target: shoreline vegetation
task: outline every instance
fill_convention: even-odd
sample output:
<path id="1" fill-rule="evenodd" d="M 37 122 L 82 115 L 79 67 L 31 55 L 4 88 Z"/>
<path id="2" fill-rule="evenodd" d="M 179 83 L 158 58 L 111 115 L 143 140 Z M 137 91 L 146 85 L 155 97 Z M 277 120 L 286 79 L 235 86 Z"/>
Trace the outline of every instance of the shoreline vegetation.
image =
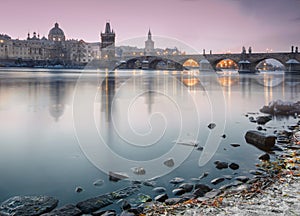
<path id="1" fill-rule="evenodd" d="M 300 117 L 299 113 L 300 102 L 283 102 L 279 100 L 271 102 L 268 106 L 263 107 L 260 111 L 265 114 L 262 116 L 256 113 L 249 113 L 245 115 L 252 122 L 258 125 L 254 137 L 258 136 L 259 146 L 257 146 L 253 143 L 248 143 L 260 148 L 262 144 L 267 144 L 268 149 L 263 149 L 264 154 L 259 157 L 260 162 L 256 164 L 256 169 L 248 171 L 254 177 L 240 176 L 236 177 L 234 181 L 218 188 L 213 189 L 204 184 L 196 183 L 185 183 L 184 179 L 176 178 L 171 183 L 178 187 L 173 192 L 173 196 L 169 197 L 164 188 L 151 185 L 152 181 L 147 182 L 134 181 L 131 186 L 109 193 L 97 196 L 80 202 L 75 205 L 70 204 L 57 208 L 58 200 L 52 197 L 42 196 L 19 196 L 13 197 L 3 202 L 0 206 L 0 216 L 21 215 L 40 215 L 47 216 L 62 215 L 66 216 L 71 215 L 111 215 L 131 216 L 138 215 L 142 216 L 173 215 L 182 215 L 186 216 L 203 215 L 300 215 L 300 168 Z M 270 145 L 270 140 L 266 134 L 266 139 L 261 131 L 267 130 L 265 125 L 268 121 L 272 121 L 278 113 L 294 119 L 296 123 L 283 128 L 280 124 L 272 133 L 274 145 Z M 143 186 L 151 186 L 159 192 L 155 198 L 144 194 L 138 194 L 139 189 Z M 112 203 L 118 203 L 122 212 L 119 214 L 114 210 L 104 210 L 103 207 L 109 208 Z M 224 162 L 216 162 L 216 167 L 226 168 L 229 166 Z M 223 179 L 214 179 L 216 184 L 222 181 L 226 178 L 234 178 L 233 176 L 224 176 Z M 134 197 L 139 200 L 138 204 L 131 203 L 129 197 Z M 239 147 L 239 144 L 231 144 L 235 147 Z M 205 173 L 199 180 L 206 177 Z"/>

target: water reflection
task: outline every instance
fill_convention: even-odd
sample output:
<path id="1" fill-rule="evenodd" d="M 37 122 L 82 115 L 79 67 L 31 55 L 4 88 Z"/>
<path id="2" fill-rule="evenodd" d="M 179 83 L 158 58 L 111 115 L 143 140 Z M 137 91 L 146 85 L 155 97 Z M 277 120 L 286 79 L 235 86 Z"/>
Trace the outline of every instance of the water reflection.
<path id="1" fill-rule="evenodd" d="M 16 194 L 50 194 L 60 199 L 62 204 L 79 201 L 100 193 L 93 187 L 92 182 L 100 176 L 105 180 L 103 191 L 107 192 L 112 189 L 117 189 L 127 183 L 113 184 L 107 183 L 106 175 L 102 173 L 92 165 L 84 156 L 75 137 L 72 108 L 73 104 L 75 85 L 83 100 L 79 102 L 83 105 L 88 102 L 84 98 L 98 93 L 93 103 L 95 103 L 94 110 L 85 110 L 80 114 L 84 117 L 94 111 L 94 123 L 98 126 L 98 130 L 110 145 L 110 148 L 120 155 L 137 161 L 150 160 L 165 153 L 175 145 L 172 141 L 177 140 L 180 126 L 177 109 L 170 99 L 180 102 L 185 113 L 183 117 L 189 125 L 185 125 L 184 138 L 189 139 L 199 138 L 199 142 L 202 146 L 211 131 L 206 127 L 212 120 L 210 102 L 217 101 L 225 98 L 225 107 L 216 107 L 215 110 L 226 110 L 225 116 L 227 120 L 225 129 L 226 139 L 222 139 L 221 145 L 213 159 L 203 167 L 198 167 L 198 160 L 203 152 L 193 149 L 187 160 L 171 173 L 161 179 L 160 184 L 167 187 L 169 181 L 172 177 L 179 176 L 186 178 L 197 177 L 204 171 L 209 171 L 208 183 L 212 178 L 219 176 L 212 162 L 216 160 L 240 163 L 240 172 L 246 172 L 250 168 L 254 167 L 254 162 L 262 152 L 244 143 L 243 133 L 250 128 L 256 128 L 255 124 L 249 122 L 243 114 L 250 111 L 257 112 L 263 105 L 268 103 L 272 100 L 279 99 L 297 101 L 300 97 L 300 76 L 290 76 L 280 73 L 262 73 L 253 75 L 230 73 L 198 72 L 200 73 L 155 71 L 132 71 L 120 72 L 103 74 L 103 83 L 94 82 L 96 75 L 88 74 L 83 74 L 83 82 L 77 83 L 79 75 L 70 73 L 60 74 L 55 73 L 18 72 L 0 73 L 0 128 L 1 132 L 0 137 L 1 148 L 0 155 L 0 171 L 3 175 L 0 180 L 0 196 L 2 200 Z M 145 145 L 137 148 L 121 140 L 115 130 L 116 129 L 130 141 L 131 137 Z M 160 143 L 146 150 L 147 141 L 160 136 L 163 130 L 167 130 Z M 135 130 L 144 137 L 136 138 L 129 134 L 128 116 L 131 120 Z M 82 129 L 88 140 L 90 137 L 91 125 L 81 124 Z M 81 184 L 86 188 L 85 193 L 74 195 L 74 187 Z M 198 123 L 200 124 L 200 136 L 196 137 L 192 132 Z M 228 143 L 240 143 L 242 147 L 231 150 Z M 156 113 L 165 113 L 169 120 L 167 125 L 161 116 Z M 191 111 L 195 104 L 200 120 L 194 117 L 198 114 Z M 156 163 L 152 170 L 160 169 L 162 163 Z M 229 169 L 224 170 L 222 174 L 233 174 Z M 121 165 L 116 164 L 114 169 L 122 169 Z M 106 155 L 107 162 L 111 163 L 112 159 Z M 150 130 L 151 136 L 144 141 Z M 215 137 L 221 137 L 222 133 L 217 133 Z M 135 97 L 134 104 L 129 102 Z M 184 152 L 180 150 L 178 157 Z M 210 98 L 206 95 L 210 91 Z M 221 125 L 218 124 L 214 131 Z M 216 119 L 221 116 L 215 115 Z"/>

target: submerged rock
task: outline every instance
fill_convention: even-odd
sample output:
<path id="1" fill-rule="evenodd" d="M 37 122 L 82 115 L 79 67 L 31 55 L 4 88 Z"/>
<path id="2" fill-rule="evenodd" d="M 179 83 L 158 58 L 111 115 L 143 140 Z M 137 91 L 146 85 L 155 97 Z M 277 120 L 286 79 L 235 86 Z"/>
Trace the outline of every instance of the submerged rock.
<path id="1" fill-rule="evenodd" d="M 175 164 L 173 159 L 171 158 L 170 158 L 163 162 L 164 165 L 168 167 L 173 167 Z"/>
<path id="2" fill-rule="evenodd" d="M 111 172 L 110 170 L 109 175 L 109 181 L 113 181 L 115 182 L 119 181 L 123 179 L 129 178 L 129 177 L 126 173 L 118 172 Z"/>
<path id="3" fill-rule="evenodd" d="M 40 215 L 44 213 L 50 212 L 52 210 L 57 206 L 58 202 L 59 201 L 53 198 L 54 197 L 44 196 L 16 196 L 11 198 L 10 198 L 2 203 L 0 206 L 0 215 L 4 215 L 2 216 L 9 215 L 17 215 L 26 215 L 35 216 Z"/>
<path id="4" fill-rule="evenodd" d="M 162 193 L 166 191 L 166 188 L 162 187 L 157 187 L 152 190 L 153 191 L 156 193 Z"/>
<path id="5" fill-rule="evenodd" d="M 210 174 L 207 172 L 202 173 L 199 177 L 199 179 L 202 179 L 208 176 Z"/>
<path id="6" fill-rule="evenodd" d="M 173 184 L 178 184 L 184 182 L 184 179 L 179 177 L 174 177 L 176 178 L 171 179 L 169 182 Z"/>
<path id="7" fill-rule="evenodd" d="M 94 183 L 93 181 L 93 185 L 99 187 L 103 185 L 104 184 L 104 180 L 100 179 L 96 180 Z"/>
<path id="8" fill-rule="evenodd" d="M 139 175 L 145 175 L 146 174 L 146 170 L 142 167 L 134 167 L 130 169 L 132 170 L 134 174 Z"/>

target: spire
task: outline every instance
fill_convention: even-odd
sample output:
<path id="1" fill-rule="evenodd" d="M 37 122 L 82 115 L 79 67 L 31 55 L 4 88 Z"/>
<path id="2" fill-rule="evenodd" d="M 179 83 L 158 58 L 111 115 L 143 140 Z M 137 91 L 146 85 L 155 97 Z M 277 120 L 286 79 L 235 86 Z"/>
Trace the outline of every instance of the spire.
<path id="1" fill-rule="evenodd" d="M 111 33 L 110 23 L 108 22 L 107 21 L 105 29 L 105 33 Z"/>
<path id="2" fill-rule="evenodd" d="M 148 34 L 148 38 L 150 41 L 152 36 L 151 32 L 150 28 L 149 29 Z"/>
<path id="3" fill-rule="evenodd" d="M 58 28 L 59 26 L 60 25 L 56 22 L 55 24 L 55 28 Z"/>

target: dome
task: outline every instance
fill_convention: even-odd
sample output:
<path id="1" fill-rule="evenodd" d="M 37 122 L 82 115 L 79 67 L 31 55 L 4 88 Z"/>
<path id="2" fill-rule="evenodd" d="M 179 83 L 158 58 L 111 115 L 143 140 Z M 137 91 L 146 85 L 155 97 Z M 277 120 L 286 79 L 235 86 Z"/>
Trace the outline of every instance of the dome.
<path id="1" fill-rule="evenodd" d="M 55 23 L 55 25 L 49 32 L 48 39 L 54 41 L 63 41 L 65 40 L 65 36 L 63 31 L 60 27 L 59 29 L 59 24 L 57 23 Z"/>

